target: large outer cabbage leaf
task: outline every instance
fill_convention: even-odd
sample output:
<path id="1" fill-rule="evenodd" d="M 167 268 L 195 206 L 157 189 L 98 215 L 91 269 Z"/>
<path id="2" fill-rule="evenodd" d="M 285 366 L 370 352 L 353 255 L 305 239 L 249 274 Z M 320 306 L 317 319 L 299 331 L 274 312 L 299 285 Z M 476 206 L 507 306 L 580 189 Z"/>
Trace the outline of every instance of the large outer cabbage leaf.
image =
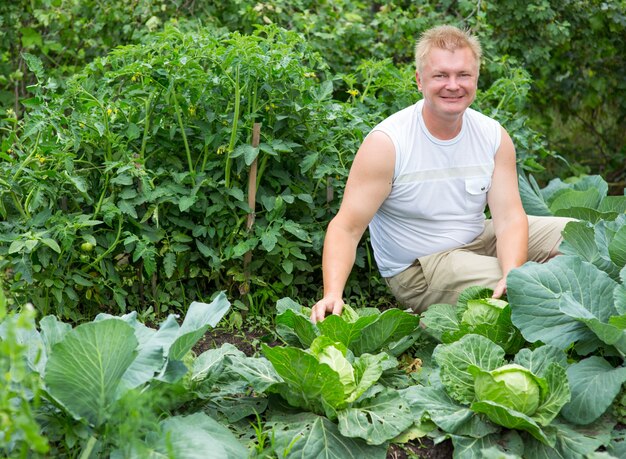
<path id="1" fill-rule="evenodd" d="M 424 387 L 414 386 L 405 389 L 400 392 L 411 408 L 416 419 L 421 419 L 425 411 L 433 422 L 446 432 L 461 435 L 469 435 L 473 437 L 481 437 L 497 431 L 499 428 L 477 416 L 468 406 L 460 404 L 449 396 L 442 384 Z"/>
<path id="2" fill-rule="evenodd" d="M 190 459 L 238 459 L 248 456 L 248 451 L 226 427 L 203 413 L 197 413 L 187 416 L 172 416 L 161 422 L 161 433 L 157 435 L 151 435 L 150 439 L 154 450 L 152 457 L 172 457 Z"/>
<path id="3" fill-rule="evenodd" d="M 107 421 L 109 407 L 117 399 L 118 389 L 124 374 L 136 357 L 137 341 L 132 327 L 122 320 L 109 319 L 80 325 L 65 335 L 64 339 L 54 346 L 46 366 L 44 380 L 50 394 L 76 417 L 84 418 L 94 425 L 98 426 Z"/>
<path id="4" fill-rule="evenodd" d="M 469 334 L 454 343 L 438 345 L 433 352 L 433 357 L 440 368 L 441 381 L 451 397 L 459 402 L 468 404 L 475 400 L 474 377 L 469 371 L 469 367 L 473 365 L 484 370 L 489 371 L 504 365 L 504 350 L 487 338 L 480 335 Z"/>
<path id="5" fill-rule="evenodd" d="M 456 435 L 451 435 L 450 437 L 454 446 L 454 457 L 461 459 L 518 459 L 522 458 L 525 451 L 522 439 L 516 431 L 512 430 L 504 433 L 500 432 L 480 437 L 471 437 Z M 551 458 L 551 456 L 546 456 L 546 458 Z M 539 456 L 529 456 L 532 457 L 541 457 Z"/>
<path id="6" fill-rule="evenodd" d="M 414 332 L 419 326 L 419 317 L 408 312 L 397 309 L 389 309 L 378 315 L 370 315 L 361 317 L 354 322 L 346 322 L 343 318 L 336 316 L 330 316 L 318 324 L 321 333 L 343 343 L 357 355 L 380 352 L 386 346 Z"/>
<path id="7" fill-rule="evenodd" d="M 626 216 L 621 216 L 614 221 L 600 221 L 594 225 L 585 221 L 573 221 L 568 223 L 563 232 L 564 240 L 559 249 L 564 255 L 575 255 L 593 264 L 601 270 L 606 272 L 613 280 L 618 280 L 620 270 L 624 265 L 620 263 L 620 258 L 618 254 L 623 242 L 622 238 L 626 227 Z"/>
<path id="8" fill-rule="evenodd" d="M 311 322 L 310 318 L 301 313 L 296 312 L 290 309 L 288 309 L 276 316 L 276 331 L 286 343 L 293 346 L 308 347 L 319 334 L 316 326 Z"/>
<path id="9" fill-rule="evenodd" d="M 555 435 L 550 429 L 544 429 L 532 418 L 522 413 L 503 406 L 497 403 L 487 400 L 475 402 L 471 404 L 471 409 L 476 412 L 486 414 L 493 423 L 512 429 L 527 431 L 536 438 L 543 443 L 553 446 L 556 440 Z"/>
<path id="10" fill-rule="evenodd" d="M 342 410 L 338 412 L 339 430 L 345 437 L 356 437 L 364 439 L 368 444 L 379 445 L 393 439 L 413 424 L 414 420 L 407 402 L 397 390 L 387 389 L 361 402 L 356 406 Z"/>
<path id="11" fill-rule="evenodd" d="M 320 413 L 326 411 L 326 406 L 337 408 L 345 403 L 346 397 L 338 373 L 327 365 L 319 362 L 316 357 L 300 349 L 292 347 L 269 347 L 263 343 L 262 350 L 264 355 L 272 364 L 277 373 L 285 382 L 274 385 L 269 390 L 279 393 L 288 401 L 290 405 L 307 409 Z"/>
<path id="12" fill-rule="evenodd" d="M 346 401 L 350 403 L 355 401 L 380 379 L 384 370 L 383 363 L 392 359 L 387 353 L 379 353 L 377 354 L 364 354 L 356 358 L 353 364 L 356 386 L 353 392 L 348 397 Z"/>
<path id="13" fill-rule="evenodd" d="M 507 294 L 511 305 L 513 324 L 518 327 L 525 339 L 532 342 L 539 341 L 564 349 L 577 341 L 591 349 L 597 345 L 598 339 L 586 325 L 576 318 L 566 315 L 562 309 L 563 303 L 574 301 L 601 322 L 607 323 L 610 317 L 618 314 L 613 305 L 613 292 L 617 284 L 608 275 L 589 263 L 572 256 L 559 256 L 543 264 L 530 262 L 512 271 L 507 278 Z"/>
<path id="14" fill-rule="evenodd" d="M 369 445 L 363 440 L 355 438 L 348 438 L 341 434 L 337 425 L 324 417 L 309 413 L 299 413 L 294 415 L 276 416 L 269 419 L 266 425 L 273 427 L 275 452 L 281 457 L 308 458 L 343 459 L 384 459 L 387 454 L 387 445 L 385 444 L 379 446 Z"/>
<path id="15" fill-rule="evenodd" d="M 612 240 L 609 245 L 608 250 L 610 257 L 611 261 L 618 267 L 623 268 L 626 264 L 626 225 L 623 225 L 614 236 Z"/>
<path id="16" fill-rule="evenodd" d="M 577 426 L 563 422 L 561 418 L 557 418 L 552 422 L 550 426 L 555 434 L 556 442 L 552 447 L 530 437 L 524 438 L 524 458 L 538 458 L 555 459 L 559 458 L 572 459 L 599 457 L 603 457 L 601 453 L 594 455 L 598 448 L 609 443 L 611 435 L 611 431 L 615 423 L 608 418 L 605 418 L 589 426 Z M 619 458 L 626 456 L 621 455 L 609 456 Z"/>
<path id="17" fill-rule="evenodd" d="M 567 376 L 571 385 L 572 398 L 570 403 L 563 407 L 562 414 L 569 421 L 576 424 L 588 424 L 596 420 L 606 411 L 620 391 L 623 383 L 626 382 L 626 367 L 613 368 L 604 358 L 597 356 L 593 356 L 572 365 L 567 369 Z"/>
<path id="18" fill-rule="evenodd" d="M 519 188 L 520 194 L 524 208 L 527 214 L 538 216 L 553 216 L 534 178 L 531 176 L 526 177 L 524 174 L 519 174 Z"/>

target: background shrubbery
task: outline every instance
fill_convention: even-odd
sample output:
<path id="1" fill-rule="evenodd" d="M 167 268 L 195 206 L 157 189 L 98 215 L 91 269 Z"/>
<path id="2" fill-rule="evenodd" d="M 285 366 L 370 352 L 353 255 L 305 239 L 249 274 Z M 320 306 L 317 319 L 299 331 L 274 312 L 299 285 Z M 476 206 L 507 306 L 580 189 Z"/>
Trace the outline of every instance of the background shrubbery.
<path id="1" fill-rule="evenodd" d="M 485 56 L 476 108 L 500 120 L 514 138 L 521 168 L 545 182 L 557 174 L 563 177 L 584 172 L 603 173 L 614 193 L 621 193 L 624 177 L 626 105 L 616 94 L 623 93 L 624 58 L 618 53 L 626 35 L 625 2 L 537 1 L 529 2 L 398 2 L 324 1 L 141 2 L 40 0 L 4 3 L 0 6 L 1 78 L 0 269 L 12 300 L 20 304 L 30 299 L 39 310 L 77 321 L 103 310 L 118 313 L 132 308 L 150 316 L 183 309 L 188 302 L 223 289 L 235 302 L 234 318 L 248 310 L 256 315 L 285 295 L 308 302 L 320 295 L 320 256 L 325 226 L 337 210 L 349 165 L 365 133 L 382 118 L 418 99 L 413 76 L 413 45 L 420 32 L 443 21 L 472 29 L 482 38 Z M 353 302 L 383 303 L 388 301 L 365 239 L 346 292 Z M 255 222 L 249 229 L 248 183 L 251 169 L 257 168 Z M 251 146 L 253 123 L 261 123 L 260 146 Z"/>

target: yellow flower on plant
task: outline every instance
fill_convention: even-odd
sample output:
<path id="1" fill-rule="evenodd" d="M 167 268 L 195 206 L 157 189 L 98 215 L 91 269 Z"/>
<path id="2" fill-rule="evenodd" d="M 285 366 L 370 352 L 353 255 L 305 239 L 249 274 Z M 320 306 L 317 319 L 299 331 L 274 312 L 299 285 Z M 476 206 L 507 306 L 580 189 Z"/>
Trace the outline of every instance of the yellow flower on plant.
<path id="1" fill-rule="evenodd" d="M 352 96 L 352 97 L 356 97 L 359 93 L 360 92 L 356 89 L 351 89 L 346 92 Z"/>

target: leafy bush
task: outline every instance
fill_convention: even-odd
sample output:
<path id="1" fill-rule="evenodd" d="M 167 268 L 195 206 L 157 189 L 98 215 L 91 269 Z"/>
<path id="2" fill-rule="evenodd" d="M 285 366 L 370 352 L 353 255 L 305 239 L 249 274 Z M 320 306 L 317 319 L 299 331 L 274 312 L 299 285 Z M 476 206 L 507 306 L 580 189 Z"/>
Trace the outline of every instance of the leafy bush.
<path id="1" fill-rule="evenodd" d="M 58 94 L 39 88 L 23 126 L 16 123 L 13 130 L 14 154 L 1 164 L 7 181 L 2 185 L 3 267 L 11 271 L 10 287 L 19 294 L 26 286 L 37 285 L 32 300 L 45 312 L 57 309 L 61 316 L 76 318 L 113 300 L 123 312 L 129 295 L 140 298 L 135 304 L 152 305 L 157 310 L 183 304 L 188 293 L 224 289 L 237 296 L 250 292 L 250 284 L 261 286 L 266 300 L 288 288 L 293 294 L 308 286 L 317 287 L 309 275 L 321 246 L 325 222 L 337 204 L 327 197 L 327 180 L 347 174 L 347 161 L 362 137 L 362 121 L 345 122 L 349 108 L 329 102 L 333 82 L 324 79 L 324 65 L 297 36 L 270 27 L 251 37 L 232 34 L 217 37 L 207 32 L 184 35 L 173 28 L 143 46 L 121 48 L 68 81 L 68 91 Z M 256 211 L 246 204 L 251 163 L 256 164 Z M 249 145 L 253 122 L 262 122 L 261 140 L 257 148 Z M 29 61 L 43 84 L 43 68 L 33 56 Z M 246 253 L 255 253 L 247 267 L 243 262 Z M 253 227 L 246 223 L 250 214 L 256 216 Z M 80 300 L 82 311 L 74 310 Z"/>

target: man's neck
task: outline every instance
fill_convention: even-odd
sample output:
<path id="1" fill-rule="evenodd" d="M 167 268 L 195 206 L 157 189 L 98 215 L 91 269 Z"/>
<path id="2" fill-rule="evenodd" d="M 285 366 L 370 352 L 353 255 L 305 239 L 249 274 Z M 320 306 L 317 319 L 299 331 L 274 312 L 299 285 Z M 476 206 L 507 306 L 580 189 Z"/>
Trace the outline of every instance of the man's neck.
<path id="1" fill-rule="evenodd" d="M 463 123 L 463 114 L 457 115 L 451 115 L 445 118 L 432 113 L 426 105 L 421 113 L 426 127 L 431 135 L 440 140 L 450 140 L 456 137 L 461 131 Z"/>

